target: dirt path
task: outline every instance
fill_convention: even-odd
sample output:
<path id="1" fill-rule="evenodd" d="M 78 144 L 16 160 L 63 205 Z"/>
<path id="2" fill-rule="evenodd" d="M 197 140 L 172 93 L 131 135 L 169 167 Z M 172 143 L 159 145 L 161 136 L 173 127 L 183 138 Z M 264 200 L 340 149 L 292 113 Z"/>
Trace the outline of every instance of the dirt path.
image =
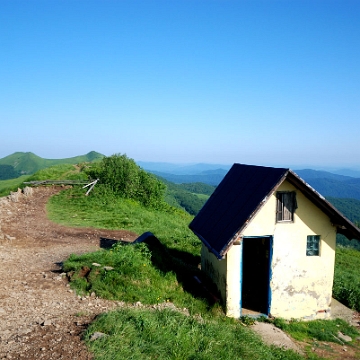
<path id="1" fill-rule="evenodd" d="M 48 197 L 59 191 L 59 187 L 33 188 L 33 194 L 28 196 L 21 194 L 8 198 L 0 198 L 0 359 L 92 359 L 81 340 L 81 335 L 86 325 L 98 314 L 116 306 L 117 303 L 92 297 L 80 298 L 73 293 L 68 286 L 66 279 L 61 276 L 59 264 L 72 253 L 82 253 L 98 249 L 101 237 L 116 239 L 132 240 L 136 238 L 135 234 L 124 231 L 117 231 L 69 228 L 57 225 L 47 219 L 45 207 Z"/>

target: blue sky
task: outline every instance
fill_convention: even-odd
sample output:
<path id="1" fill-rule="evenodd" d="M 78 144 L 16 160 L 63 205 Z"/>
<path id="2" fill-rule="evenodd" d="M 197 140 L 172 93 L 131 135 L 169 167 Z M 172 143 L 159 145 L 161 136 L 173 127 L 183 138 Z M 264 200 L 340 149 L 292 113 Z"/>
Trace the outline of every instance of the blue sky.
<path id="1" fill-rule="evenodd" d="M 107 155 L 121 152 L 138 161 L 185 163 L 201 162 L 230 164 L 234 162 L 263 165 L 301 167 L 360 167 L 360 1 L 302 0 L 272 1 L 183 0 L 119 1 L 1 0 L 0 7 L 0 110 L 1 129 L 0 158 L 17 151 L 30 151 L 44 158 L 60 158 L 76 156 L 94 150 Z"/>

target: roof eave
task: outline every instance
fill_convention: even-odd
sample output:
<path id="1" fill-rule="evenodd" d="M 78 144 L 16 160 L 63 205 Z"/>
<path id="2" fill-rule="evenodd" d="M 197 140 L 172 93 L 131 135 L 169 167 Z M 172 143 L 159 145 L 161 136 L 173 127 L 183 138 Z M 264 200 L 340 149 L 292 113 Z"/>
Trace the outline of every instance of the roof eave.
<path id="1" fill-rule="evenodd" d="M 223 256 L 219 253 L 210 245 L 208 241 L 195 231 L 192 229 L 191 229 L 194 233 L 208 249 L 211 252 L 220 260 L 223 259 Z"/>
<path id="2" fill-rule="evenodd" d="M 270 197 L 278 188 L 283 182 L 286 178 L 290 170 L 288 168 L 287 170 L 276 184 L 269 192 L 259 204 L 256 208 L 242 225 L 234 234 L 230 240 L 225 247 L 221 250 L 220 255 L 223 258 L 227 253 L 235 241 L 239 239 L 239 237 L 242 237 L 241 233 L 242 234 L 252 220 L 257 214 L 265 204 Z"/>

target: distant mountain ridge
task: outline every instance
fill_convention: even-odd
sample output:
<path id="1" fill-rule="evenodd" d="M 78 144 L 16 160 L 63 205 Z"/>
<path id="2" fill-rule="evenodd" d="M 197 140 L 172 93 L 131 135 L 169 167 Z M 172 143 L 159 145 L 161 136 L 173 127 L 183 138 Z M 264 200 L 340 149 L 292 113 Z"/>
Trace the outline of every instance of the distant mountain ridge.
<path id="1" fill-rule="evenodd" d="M 319 170 L 308 169 L 304 169 L 302 170 L 294 170 L 296 174 L 297 174 L 302 178 L 305 180 L 308 179 L 328 179 L 340 181 L 344 181 L 352 179 L 354 179 L 355 178 L 350 176 L 339 174 L 337 174 L 325 171 Z"/>
<path id="2" fill-rule="evenodd" d="M 305 169 L 301 170 L 294 170 L 302 179 L 308 183 L 323 196 L 339 198 L 351 198 L 360 200 L 360 178 L 343 175 L 320 170 Z M 161 167 L 171 169 L 171 164 L 176 171 L 161 172 L 155 170 L 157 166 L 153 166 L 151 170 L 148 170 L 145 162 L 144 169 L 152 173 L 176 184 L 180 184 L 200 182 L 214 186 L 218 185 L 226 174 L 230 166 L 210 164 L 202 164 L 187 166 L 189 167 L 182 166 L 178 168 L 174 167 L 174 163 Z M 179 174 L 179 172 L 187 172 L 187 174 Z M 194 171 L 199 170 L 197 173 Z"/>
<path id="3" fill-rule="evenodd" d="M 179 164 L 160 162 L 149 162 L 137 161 L 137 164 L 145 170 L 151 172 L 162 173 L 166 173 L 174 175 L 198 175 L 206 171 L 210 171 L 225 170 L 225 173 L 230 169 L 232 165 L 199 163 L 195 164 Z"/>
<path id="4" fill-rule="evenodd" d="M 94 161 L 99 160 L 105 156 L 94 151 L 92 151 L 84 155 L 78 156 L 70 158 L 58 159 L 45 159 L 38 156 L 31 152 L 16 152 L 10 155 L 0 159 L 0 165 L 8 165 L 13 167 L 14 171 L 21 175 L 29 175 L 34 173 L 39 170 L 52 166 L 60 164 L 75 164 L 85 162 L 90 162 Z"/>
<path id="5" fill-rule="evenodd" d="M 224 177 L 227 172 L 226 170 L 218 173 L 206 174 L 201 173 L 196 175 L 180 175 L 165 173 L 154 171 L 148 171 L 160 177 L 172 182 L 176 184 L 193 183 L 202 183 L 214 186 L 217 186 Z"/>
<path id="6" fill-rule="evenodd" d="M 197 183 L 202 183 L 217 187 L 232 165 L 212 164 L 207 164 L 203 163 L 195 164 L 180 164 L 156 162 L 144 162 L 138 161 L 137 164 L 145 170 L 163 178 L 176 184 Z M 0 179 L 8 179 L 23 175 L 30 175 L 41 169 L 60 164 L 74 164 L 99 160 L 105 156 L 93 150 L 85 155 L 62 159 L 45 159 L 38 156 L 31 152 L 17 152 L 0 159 Z M 360 199 L 360 178 L 321 170 L 303 169 L 294 171 L 321 194 L 327 197 Z"/>

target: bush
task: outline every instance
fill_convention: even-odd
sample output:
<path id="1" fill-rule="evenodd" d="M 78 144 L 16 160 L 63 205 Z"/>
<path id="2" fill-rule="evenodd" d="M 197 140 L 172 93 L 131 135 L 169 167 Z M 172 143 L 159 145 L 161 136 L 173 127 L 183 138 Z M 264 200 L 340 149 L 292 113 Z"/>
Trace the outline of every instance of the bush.
<path id="1" fill-rule="evenodd" d="M 108 186 L 113 191 L 115 195 L 125 198 L 132 199 L 138 201 L 145 206 L 156 208 L 161 207 L 164 203 L 165 184 L 158 180 L 153 175 L 148 173 L 139 167 L 134 161 L 125 155 L 116 154 L 109 157 L 104 157 L 98 164 L 86 171 L 93 178 L 98 178 L 100 182 Z"/>

